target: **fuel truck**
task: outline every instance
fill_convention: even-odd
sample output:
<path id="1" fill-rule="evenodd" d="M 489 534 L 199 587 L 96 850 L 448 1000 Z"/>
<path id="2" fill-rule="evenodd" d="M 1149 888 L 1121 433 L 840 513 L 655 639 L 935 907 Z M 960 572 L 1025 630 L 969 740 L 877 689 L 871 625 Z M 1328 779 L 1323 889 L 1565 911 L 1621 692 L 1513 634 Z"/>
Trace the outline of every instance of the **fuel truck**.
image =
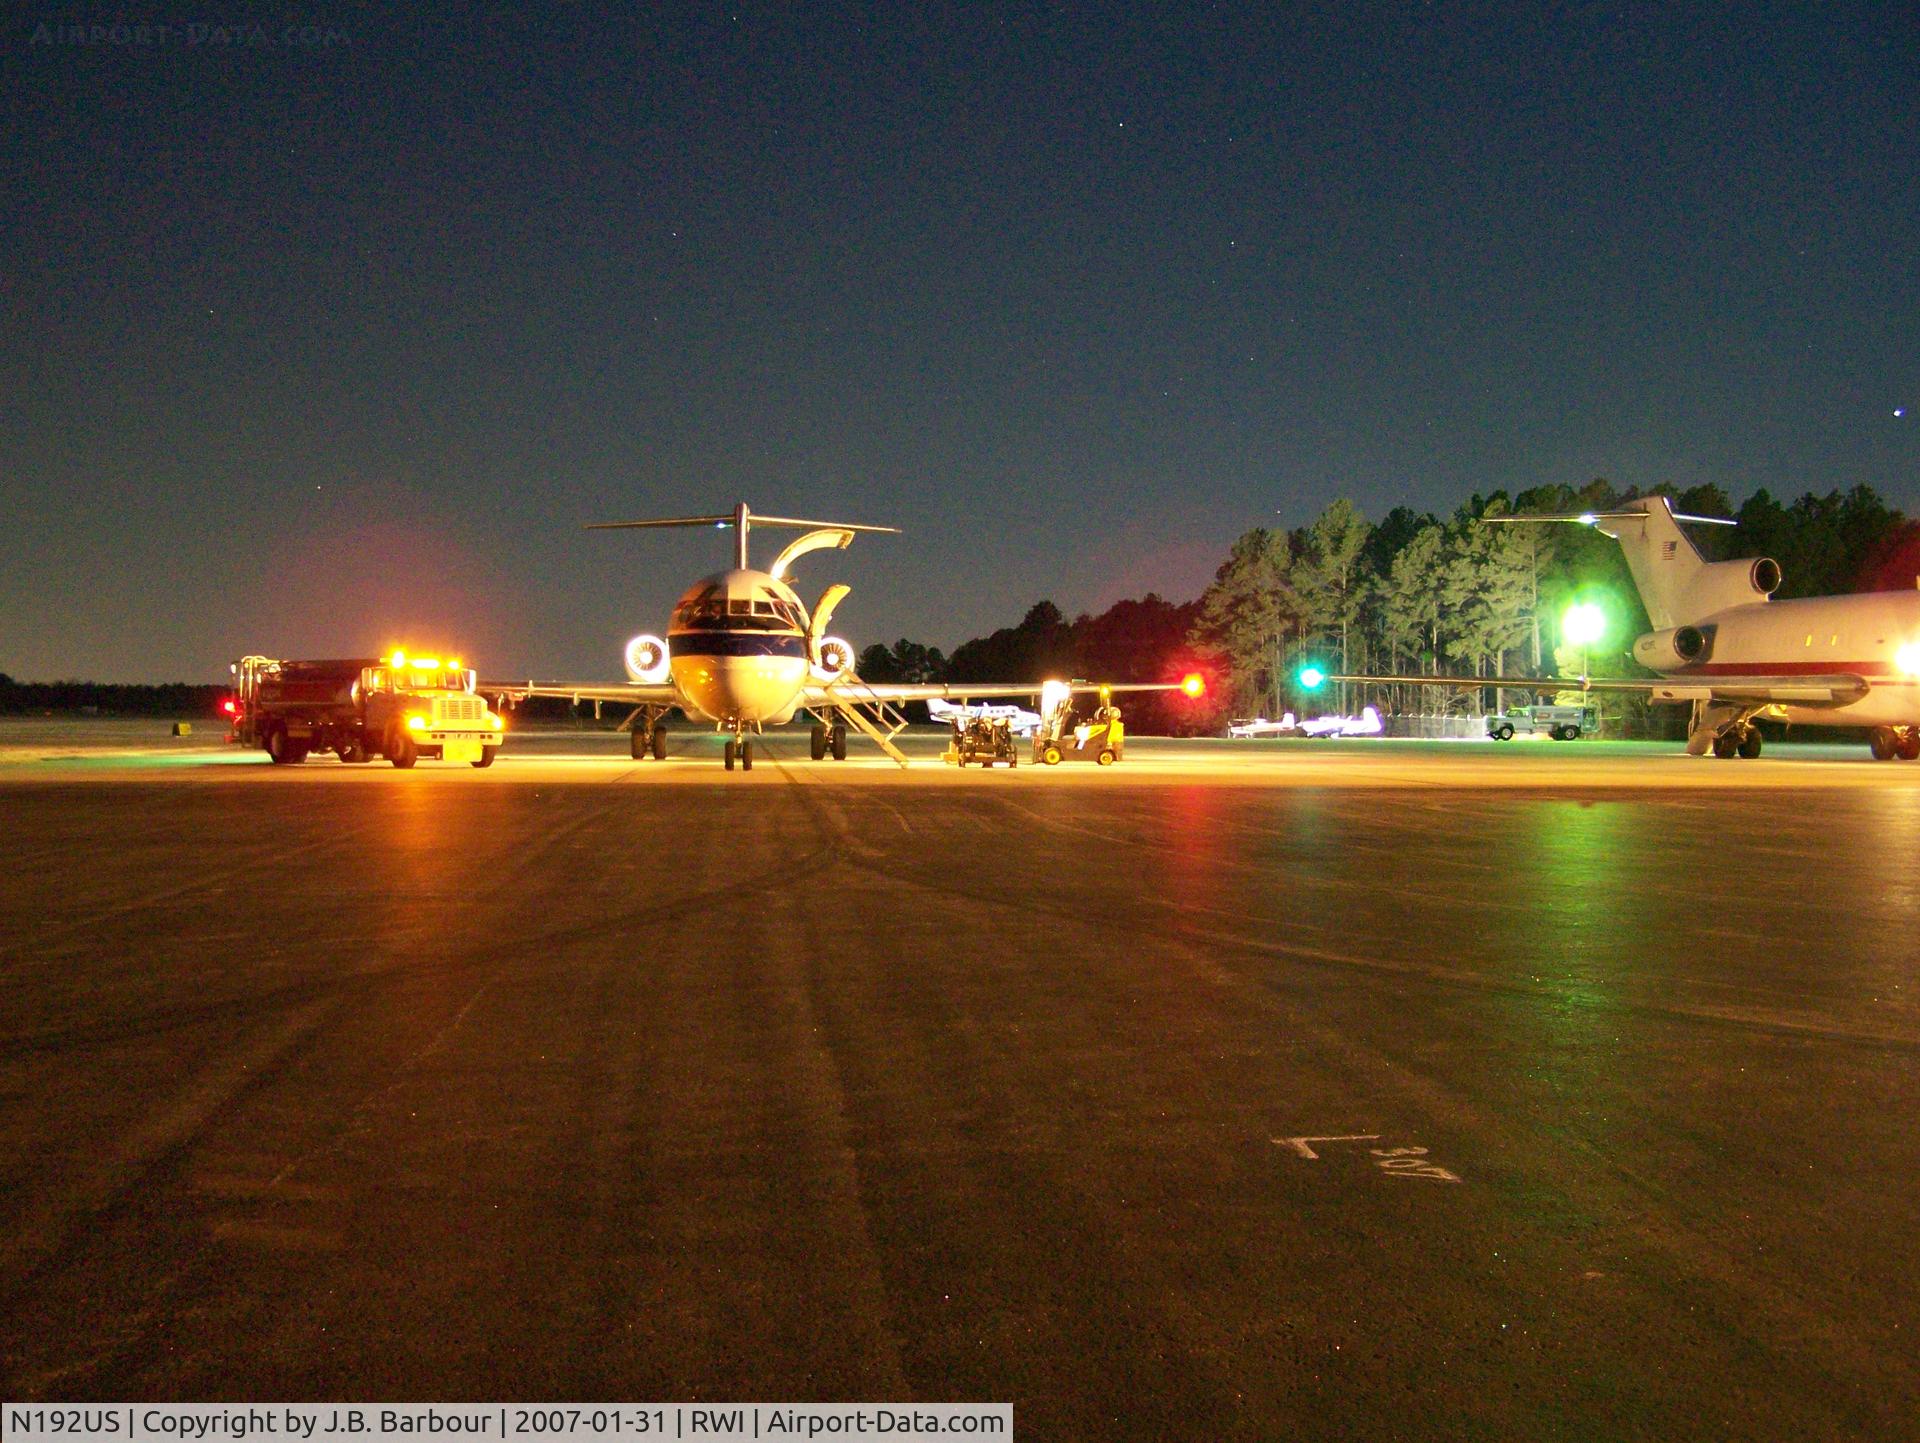
<path id="1" fill-rule="evenodd" d="M 345 763 L 365 763 L 380 755 L 397 768 L 410 768 L 423 757 L 490 767 L 504 738 L 504 721 L 476 691 L 476 673 L 457 662 L 396 652 L 388 658 L 285 660 L 250 655 L 233 664 L 234 695 L 224 703 L 232 722 L 228 741 L 265 750 L 275 765 L 299 764 L 312 752 L 332 751 Z"/>

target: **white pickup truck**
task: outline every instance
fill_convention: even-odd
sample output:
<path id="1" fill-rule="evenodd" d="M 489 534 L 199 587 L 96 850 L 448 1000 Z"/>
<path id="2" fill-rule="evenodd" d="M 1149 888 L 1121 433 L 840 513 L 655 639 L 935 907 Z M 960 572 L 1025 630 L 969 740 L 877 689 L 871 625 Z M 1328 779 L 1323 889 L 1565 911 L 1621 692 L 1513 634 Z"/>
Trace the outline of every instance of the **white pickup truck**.
<path id="1" fill-rule="evenodd" d="M 1558 705 L 1536 705 L 1529 707 L 1514 707 L 1501 714 L 1490 715 L 1487 719 L 1487 735 L 1495 740 L 1508 741 L 1518 734 L 1545 734 L 1556 740 L 1574 740 L 1583 735 L 1598 734 L 1598 716 L 1594 706 Z"/>

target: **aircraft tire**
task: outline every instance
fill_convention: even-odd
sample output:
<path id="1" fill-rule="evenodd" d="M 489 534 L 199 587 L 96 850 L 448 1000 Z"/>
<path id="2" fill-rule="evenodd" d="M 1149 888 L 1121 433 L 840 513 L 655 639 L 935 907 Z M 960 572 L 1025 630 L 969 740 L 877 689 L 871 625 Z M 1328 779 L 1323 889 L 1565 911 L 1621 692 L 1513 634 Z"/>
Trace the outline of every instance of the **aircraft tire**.
<path id="1" fill-rule="evenodd" d="M 1913 760 L 1920 759 L 1920 730 L 1911 729 L 1896 734 L 1896 756 L 1902 760 Z"/>
<path id="2" fill-rule="evenodd" d="M 742 770 L 751 770 L 753 765 L 753 751 L 751 738 L 743 738 L 740 744 L 740 757 Z"/>
<path id="3" fill-rule="evenodd" d="M 630 755 L 633 760 L 641 760 L 647 755 L 647 740 L 644 734 L 638 729 L 630 731 Z"/>
<path id="4" fill-rule="evenodd" d="M 1760 757 L 1763 746 L 1763 737 L 1757 728 L 1750 728 L 1738 743 L 1738 754 L 1745 759 L 1754 759 Z"/>
<path id="5" fill-rule="evenodd" d="M 1873 728 L 1869 735 L 1870 750 L 1874 759 L 1883 761 L 1892 759 L 1898 754 L 1899 738 L 1892 728 L 1882 726 Z"/>
<path id="6" fill-rule="evenodd" d="M 1718 758 L 1726 759 L 1736 756 L 1738 752 L 1738 740 L 1730 733 L 1722 733 L 1714 738 L 1712 745 L 1713 754 Z"/>
<path id="7" fill-rule="evenodd" d="M 831 754 L 836 761 L 845 761 L 847 754 L 847 748 L 846 729 L 844 723 L 836 723 L 831 730 Z"/>
<path id="8" fill-rule="evenodd" d="M 826 757 L 828 748 L 828 728 L 823 724 L 816 723 L 811 730 L 810 747 L 811 760 L 818 762 Z"/>
<path id="9" fill-rule="evenodd" d="M 652 731 L 651 754 L 655 760 L 665 760 L 667 755 L 667 729 L 662 723 L 656 722 Z"/>
<path id="10" fill-rule="evenodd" d="M 730 771 L 734 769 L 738 750 L 738 743 L 733 739 L 729 738 L 724 744 L 724 763 L 725 769 Z"/>

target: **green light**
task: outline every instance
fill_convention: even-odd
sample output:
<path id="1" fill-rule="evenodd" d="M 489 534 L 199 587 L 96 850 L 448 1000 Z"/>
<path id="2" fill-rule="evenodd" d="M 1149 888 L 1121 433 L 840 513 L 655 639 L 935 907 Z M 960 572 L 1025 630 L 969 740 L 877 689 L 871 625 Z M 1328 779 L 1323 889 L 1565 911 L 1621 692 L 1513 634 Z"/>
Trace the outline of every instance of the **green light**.
<path id="1" fill-rule="evenodd" d="M 1304 690 L 1313 691 L 1319 689 L 1326 680 L 1326 675 L 1319 667 L 1310 664 L 1301 668 L 1297 675 L 1298 682 Z"/>
<path id="2" fill-rule="evenodd" d="M 1578 603 L 1568 608 L 1562 619 L 1561 636 L 1566 644 L 1585 647 L 1598 641 L 1606 633 L 1607 617 L 1600 607 L 1591 603 Z"/>

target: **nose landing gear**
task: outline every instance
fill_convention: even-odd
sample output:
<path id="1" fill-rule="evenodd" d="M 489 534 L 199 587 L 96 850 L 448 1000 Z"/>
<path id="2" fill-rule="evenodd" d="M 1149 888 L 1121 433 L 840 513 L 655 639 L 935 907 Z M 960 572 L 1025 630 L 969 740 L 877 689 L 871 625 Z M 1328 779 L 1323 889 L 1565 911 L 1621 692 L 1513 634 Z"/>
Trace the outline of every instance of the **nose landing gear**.
<path id="1" fill-rule="evenodd" d="M 736 731 L 735 735 L 727 739 L 724 748 L 724 764 L 726 769 L 730 771 L 734 769 L 737 761 L 741 770 L 751 770 L 753 765 L 752 739 L 741 731 Z"/>

